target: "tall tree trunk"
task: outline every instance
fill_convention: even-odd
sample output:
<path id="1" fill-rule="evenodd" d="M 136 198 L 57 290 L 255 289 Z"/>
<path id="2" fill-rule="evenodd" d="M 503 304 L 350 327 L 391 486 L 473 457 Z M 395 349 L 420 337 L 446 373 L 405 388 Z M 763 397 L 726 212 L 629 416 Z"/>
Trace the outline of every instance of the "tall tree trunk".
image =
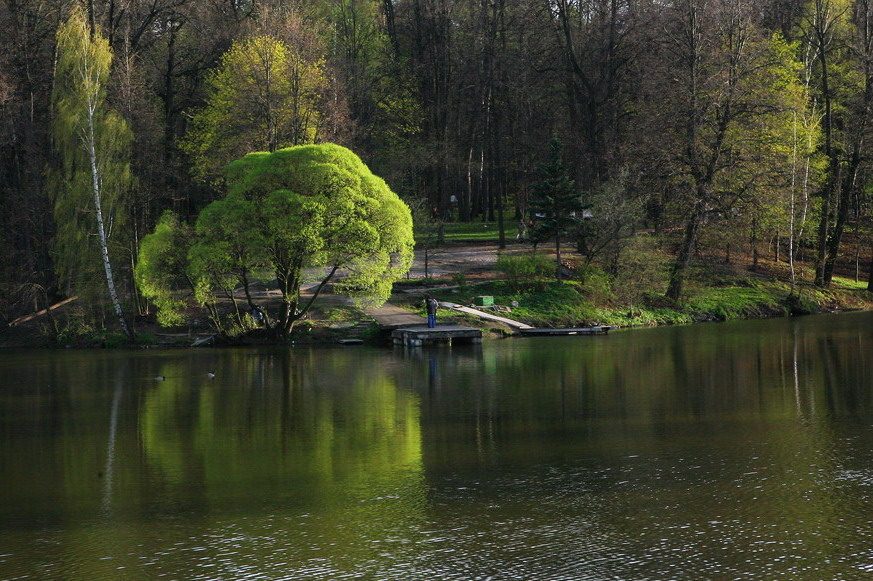
<path id="1" fill-rule="evenodd" d="M 556 261 L 556 279 L 560 281 L 561 275 L 562 260 L 561 253 L 561 241 L 560 232 L 555 237 Z"/>
<path id="2" fill-rule="evenodd" d="M 88 123 L 87 146 L 91 169 L 93 197 L 95 206 L 98 232 L 98 236 L 109 296 L 120 325 L 124 333 L 129 340 L 133 340 L 133 335 L 126 321 L 123 310 L 116 291 L 111 263 L 109 257 L 107 238 L 105 231 L 102 207 L 100 187 L 101 182 L 98 170 L 94 128 L 95 105 L 89 103 L 87 115 Z"/>
<path id="3" fill-rule="evenodd" d="M 96 31 L 96 18 L 95 13 L 94 0 L 86 0 L 87 7 L 87 11 L 88 23 L 90 39 L 93 41 L 95 37 Z"/>
<path id="4" fill-rule="evenodd" d="M 695 249 L 703 216 L 704 202 L 700 200 L 696 203 L 692 212 L 687 221 L 683 241 L 671 272 L 669 284 L 666 296 L 674 301 L 678 301 L 682 294 L 684 287 L 685 275 L 688 268 Z"/>
<path id="5" fill-rule="evenodd" d="M 830 26 L 829 5 L 821 0 L 816 0 L 814 7 L 815 12 L 813 29 L 820 66 L 821 94 L 824 106 L 822 121 L 824 132 L 824 152 L 828 160 L 827 177 L 822 193 L 822 212 L 818 230 L 815 284 L 822 287 L 826 286 L 826 268 L 828 248 L 828 236 L 831 225 L 831 216 L 836 199 L 837 189 L 840 185 L 840 163 L 833 144 L 833 122 L 832 95 L 830 90 L 829 67 L 830 63 L 828 49 L 831 39 L 828 31 Z"/>
<path id="6" fill-rule="evenodd" d="M 873 239 L 871 239 L 871 254 L 869 266 L 868 283 L 867 290 L 873 293 Z"/>
<path id="7" fill-rule="evenodd" d="M 394 58 L 397 59 L 400 55 L 400 47 L 396 29 L 394 4 L 393 0 L 383 0 L 383 10 L 385 19 L 386 31 L 392 46 Z"/>
<path id="8" fill-rule="evenodd" d="M 835 265 L 848 217 L 860 162 L 860 142 L 856 141 L 853 147 L 852 155 L 841 187 L 833 232 L 829 238 L 824 270 L 824 286 L 831 285 Z"/>
<path id="9" fill-rule="evenodd" d="M 819 224 L 817 236 L 817 246 L 816 265 L 815 284 L 820 287 L 827 286 L 826 275 L 828 253 L 828 235 L 830 231 L 832 208 L 832 202 L 835 197 L 834 192 L 834 183 L 839 183 L 839 178 L 835 176 L 830 175 L 822 193 L 823 200 L 822 201 L 821 218 Z M 840 171 L 834 166 L 839 164 L 836 160 L 832 159 L 828 172 L 831 174 Z"/>

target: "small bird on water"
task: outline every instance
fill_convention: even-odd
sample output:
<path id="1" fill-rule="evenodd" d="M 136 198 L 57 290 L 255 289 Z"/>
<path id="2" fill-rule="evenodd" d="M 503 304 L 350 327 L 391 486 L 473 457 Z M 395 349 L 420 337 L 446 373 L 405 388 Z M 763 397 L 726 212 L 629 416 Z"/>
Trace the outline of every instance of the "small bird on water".
<path id="1" fill-rule="evenodd" d="M 154 378 L 156 382 L 157 381 L 163 381 L 166 379 L 164 375 L 159 375 Z"/>
<path id="2" fill-rule="evenodd" d="M 207 372 L 207 374 L 206 374 L 209 379 L 211 379 L 215 377 L 215 373 L 213 372 Z"/>

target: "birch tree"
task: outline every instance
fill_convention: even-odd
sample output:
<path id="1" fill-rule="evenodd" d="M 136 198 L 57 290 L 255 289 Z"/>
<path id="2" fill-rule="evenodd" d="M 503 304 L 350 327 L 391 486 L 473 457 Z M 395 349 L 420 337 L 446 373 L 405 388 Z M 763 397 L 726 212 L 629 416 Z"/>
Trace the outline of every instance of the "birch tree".
<path id="1" fill-rule="evenodd" d="M 60 279 L 75 291 L 96 279 L 100 271 L 94 264 L 101 264 L 109 299 L 122 330 L 129 339 L 133 335 L 126 321 L 115 283 L 110 253 L 110 239 L 121 227 L 120 221 L 124 213 L 120 210 L 131 184 L 129 152 L 132 135 L 124 120 L 106 105 L 106 88 L 112 57 L 108 42 L 98 33 L 91 34 L 85 14 L 78 8 L 74 8 L 69 19 L 59 27 L 57 35 L 57 61 L 53 96 L 53 139 L 58 163 L 50 184 L 57 230 L 54 245 L 55 266 Z"/>

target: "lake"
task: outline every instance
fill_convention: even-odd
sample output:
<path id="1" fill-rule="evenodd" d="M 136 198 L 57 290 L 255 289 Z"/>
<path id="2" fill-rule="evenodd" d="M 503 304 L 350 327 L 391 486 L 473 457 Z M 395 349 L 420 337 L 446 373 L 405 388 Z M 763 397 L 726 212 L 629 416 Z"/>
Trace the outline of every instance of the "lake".
<path id="1" fill-rule="evenodd" d="M 608 336 L 494 340 L 480 346 L 410 350 L 362 347 L 155 351 L 6 351 L 0 356 L 0 579 L 279 579 L 550 579 L 777 578 L 844 579 L 873 577 L 873 312 L 616 332 Z"/>

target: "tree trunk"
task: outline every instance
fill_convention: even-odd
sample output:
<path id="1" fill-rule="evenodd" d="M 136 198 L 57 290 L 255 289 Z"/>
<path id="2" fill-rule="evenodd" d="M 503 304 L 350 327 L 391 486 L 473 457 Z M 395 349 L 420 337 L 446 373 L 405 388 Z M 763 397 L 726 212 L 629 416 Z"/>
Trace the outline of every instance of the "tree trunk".
<path id="1" fill-rule="evenodd" d="M 326 285 L 334 276 L 339 268 L 339 265 L 334 265 L 326 277 L 320 282 L 313 295 L 301 308 L 298 308 L 299 302 L 294 302 L 294 308 L 286 312 L 286 317 L 281 325 L 276 325 L 274 330 L 280 338 L 285 338 L 289 337 L 293 330 L 295 323 L 301 319 L 310 309 Z M 295 286 L 294 291 L 299 298 L 299 287 Z M 299 280 L 298 276 L 295 280 Z"/>
<path id="2" fill-rule="evenodd" d="M 95 206 L 99 242 L 102 260 L 110 299 L 122 330 L 129 340 L 133 340 L 133 335 L 126 321 L 123 310 L 116 291 L 111 263 L 109 257 L 108 246 L 103 217 L 100 188 L 101 182 L 97 166 L 97 159 L 94 130 L 94 118 L 95 110 L 94 105 L 89 103 L 87 112 L 88 124 L 87 145 L 91 169 L 93 197 Z"/>
<path id="3" fill-rule="evenodd" d="M 873 240 L 871 240 L 871 254 L 869 266 L 868 283 L 867 290 L 873 293 Z"/>
<path id="4" fill-rule="evenodd" d="M 817 237 L 817 246 L 816 267 L 815 282 L 816 286 L 822 287 L 826 286 L 825 273 L 827 260 L 828 234 L 830 226 L 831 203 L 833 198 L 832 185 L 827 184 L 823 193 L 823 198 L 821 214 Z M 837 171 L 832 169 L 829 171 Z"/>
<path id="5" fill-rule="evenodd" d="M 92 42 L 95 38 L 96 28 L 95 15 L 94 0 L 87 0 L 87 12 L 89 32 L 90 38 Z"/>
<path id="6" fill-rule="evenodd" d="M 673 301 L 678 301 L 682 294 L 684 285 L 685 274 L 690 263 L 697 241 L 703 214 L 703 202 L 698 200 L 686 225 L 684 238 L 672 270 L 666 296 Z"/>
<path id="7" fill-rule="evenodd" d="M 560 280 L 561 276 L 561 264 L 562 262 L 561 253 L 560 234 L 558 233 L 555 238 L 556 258 L 556 279 Z"/>
<path id="8" fill-rule="evenodd" d="M 834 229 L 828 241 L 828 245 L 824 271 L 824 286 L 829 286 L 832 281 L 833 273 L 848 218 L 858 170 L 860 163 L 860 142 L 856 141 L 854 145 L 848 168 L 841 186 L 840 194 L 837 200 L 838 204 L 836 214 Z"/>

